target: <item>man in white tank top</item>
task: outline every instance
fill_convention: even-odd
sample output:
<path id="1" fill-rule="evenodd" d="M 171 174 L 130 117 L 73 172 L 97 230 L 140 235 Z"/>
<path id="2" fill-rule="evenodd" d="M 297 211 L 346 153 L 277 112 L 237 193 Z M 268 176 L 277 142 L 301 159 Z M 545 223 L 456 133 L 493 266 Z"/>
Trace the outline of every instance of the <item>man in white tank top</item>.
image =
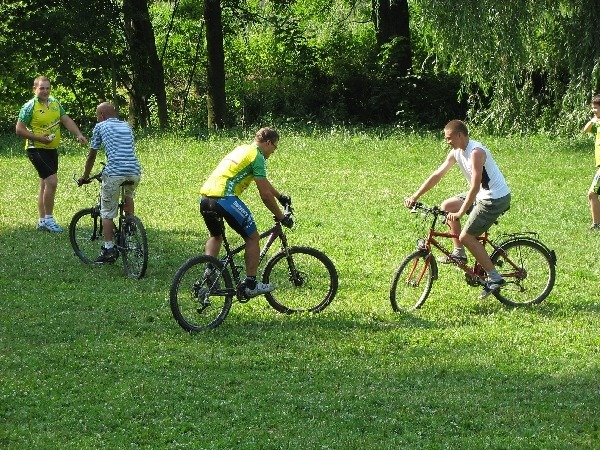
<path id="1" fill-rule="evenodd" d="M 430 175 L 413 195 L 405 200 L 405 205 L 410 208 L 418 198 L 431 189 L 440 181 L 453 165 L 457 164 L 469 184 L 469 190 L 442 202 L 441 209 L 449 212 L 447 223 L 451 232 L 459 237 L 454 240 L 454 249 L 450 257 L 439 261 L 443 263 L 466 263 L 467 259 L 464 247 L 468 249 L 487 273 L 489 278 L 480 297 L 484 298 L 494 292 L 498 291 L 505 281 L 496 270 L 489 256 L 477 238 L 491 227 L 500 215 L 509 209 L 511 196 L 507 183 L 488 149 L 480 143 L 470 139 L 467 126 L 461 120 L 451 120 L 444 129 L 445 141 L 451 148 L 444 162 Z M 465 214 L 469 214 L 464 229 L 461 230 L 460 218 Z"/>

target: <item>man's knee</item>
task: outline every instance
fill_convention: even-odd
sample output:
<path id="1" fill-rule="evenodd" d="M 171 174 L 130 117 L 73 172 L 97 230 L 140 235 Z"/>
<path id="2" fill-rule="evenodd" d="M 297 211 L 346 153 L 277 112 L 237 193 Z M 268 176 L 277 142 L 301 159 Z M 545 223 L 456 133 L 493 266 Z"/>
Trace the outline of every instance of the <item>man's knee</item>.
<path id="1" fill-rule="evenodd" d="M 461 206 L 462 206 L 463 201 L 460 199 L 456 197 L 452 197 L 443 201 L 440 206 L 440 208 L 444 211 L 446 211 L 454 213 L 459 211 Z"/>

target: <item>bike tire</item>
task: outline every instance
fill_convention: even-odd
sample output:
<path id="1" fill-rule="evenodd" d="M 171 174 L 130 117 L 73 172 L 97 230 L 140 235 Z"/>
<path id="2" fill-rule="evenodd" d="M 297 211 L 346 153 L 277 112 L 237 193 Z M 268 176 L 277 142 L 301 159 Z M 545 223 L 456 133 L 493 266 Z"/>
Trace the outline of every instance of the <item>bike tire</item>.
<path id="1" fill-rule="evenodd" d="M 428 297 L 435 279 L 437 279 L 437 263 L 431 252 L 419 250 L 407 256 L 400 265 L 394 274 L 390 290 L 390 300 L 393 311 L 401 313 L 407 313 L 419 308 L 422 306 Z"/>
<path id="2" fill-rule="evenodd" d="M 330 304 L 336 295 L 338 287 L 338 273 L 332 261 L 321 251 L 308 247 L 290 247 L 286 250 L 282 250 L 272 256 L 267 263 L 263 272 L 263 282 L 275 285 L 275 290 L 265 295 L 268 302 L 278 312 L 288 314 L 307 311 L 312 312 L 320 312 Z"/>
<path id="3" fill-rule="evenodd" d="M 500 274 L 505 279 L 506 283 L 494 296 L 502 303 L 509 306 L 523 306 L 540 303 L 547 297 L 553 288 L 556 276 L 555 265 L 555 256 L 542 244 L 532 239 L 514 239 L 499 245 L 500 249 L 494 251 L 490 257 Z M 518 266 L 518 270 L 514 270 L 511 264 L 507 262 L 507 258 Z"/>
<path id="4" fill-rule="evenodd" d="M 220 260 L 208 255 L 200 255 L 191 258 L 182 265 L 175 274 L 170 290 L 170 308 L 175 319 L 180 326 L 187 331 L 194 332 L 215 328 L 221 324 L 228 314 L 232 304 L 233 296 L 235 292 L 230 273 Z"/>
<path id="5" fill-rule="evenodd" d="M 82 261 L 87 264 L 93 264 L 99 253 L 103 244 L 102 225 L 102 221 L 97 208 L 88 208 L 78 211 L 73 217 L 69 226 L 69 238 L 75 254 Z"/>
<path id="6" fill-rule="evenodd" d="M 142 278 L 146 273 L 148 262 L 148 245 L 146 232 L 142 222 L 137 216 L 127 216 L 123 222 L 122 232 L 121 232 L 119 249 L 121 253 L 125 271 L 128 277 L 136 279 Z"/>

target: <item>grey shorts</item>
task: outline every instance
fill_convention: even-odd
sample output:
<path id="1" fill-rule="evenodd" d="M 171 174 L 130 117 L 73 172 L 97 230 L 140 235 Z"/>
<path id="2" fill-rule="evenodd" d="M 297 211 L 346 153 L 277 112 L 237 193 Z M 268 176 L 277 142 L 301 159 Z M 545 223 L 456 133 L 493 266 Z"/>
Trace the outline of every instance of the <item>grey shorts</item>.
<path id="1" fill-rule="evenodd" d="M 135 184 L 125 186 L 124 196 L 134 198 L 135 194 L 135 190 L 141 178 L 139 175 L 125 176 L 112 176 L 102 175 L 101 200 L 101 207 L 100 214 L 101 218 L 105 218 L 112 219 L 117 217 L 120 191 L 122 183 L 126 181 L 133 181 Z"/>
<path id="2" fill-rule="evenodd" d="M 596 194 L 600 194 L 600 168 L 596 173 L 593 179 L 592 183 L 590 187 L 589 192 L 592 192 Z"/>
<path id="3" fill-rule="evenodd" d="M 464 226 L 465 232 L 473 236 L 480 236 L 491 227 L 500 216 L 510 208 L 511 194 L 505 196 L 497 199 L 476 200 L 472 206 L 468 210 L 468 218 Z M 456 196 L 464 202 L 467 194 L 464 193 Z"/>

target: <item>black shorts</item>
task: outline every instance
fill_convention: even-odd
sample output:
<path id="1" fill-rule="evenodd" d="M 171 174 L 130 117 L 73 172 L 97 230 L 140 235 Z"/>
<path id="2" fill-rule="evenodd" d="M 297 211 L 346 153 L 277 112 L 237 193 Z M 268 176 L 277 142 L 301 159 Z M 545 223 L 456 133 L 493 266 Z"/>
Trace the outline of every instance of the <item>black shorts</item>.
<path id="1" fill-rule="evenodd" d="M 27 150 L 28 157 L 37 171 L 40 178 L 45 179 L 52 175 L 56 174 L 58 170 L 58 153 L 56 149 L 38 149 L 35 148 Z"/>

